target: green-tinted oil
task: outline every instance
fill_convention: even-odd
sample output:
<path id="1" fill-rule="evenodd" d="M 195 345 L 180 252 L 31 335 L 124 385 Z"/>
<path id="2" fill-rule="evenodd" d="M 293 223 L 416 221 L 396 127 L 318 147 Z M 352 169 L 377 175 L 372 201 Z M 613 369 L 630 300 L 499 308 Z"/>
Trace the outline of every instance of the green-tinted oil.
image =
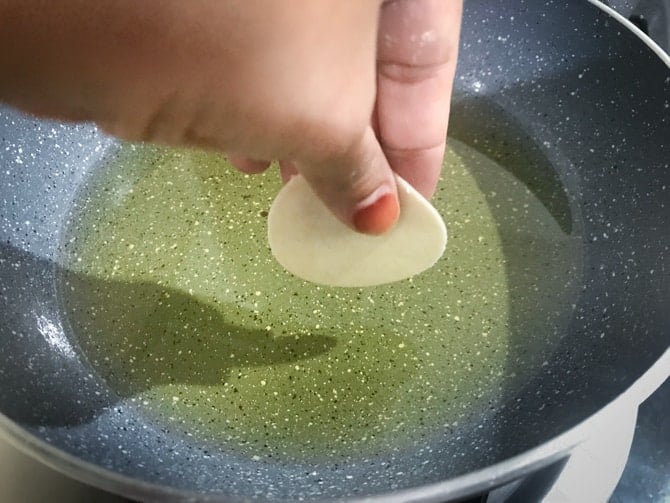
<path id="1" fill-rule="evenodd" d="M 436 266 L 411 280 L 367 289 L 325 288 L 306 283 L 285 272 L 272 258 L 266 240 L 266 213 L 280 185 L 275 169 L 262 176 L 245 176 L 234 171 L 217 155 L 144 146 L 122 146 L 95 172 L 79 200 L 63 255 L 68 267 L 61 280 L 62 300 L 80 349 L 113 389 L 174 431 L 251 456 L 291 459 L 370 454 L 412 443 L 479 414 L 501 402 L 514 375 L 519 383 L 541 366 L 563 329 L 565 307 L 571 303 L 580 269 L 577 241 L 564 233 L 539 200 L 506 171 L 459 142 L 452 142 L 434 203 L 445 219 L 450 236 L 446 253 Z"/>

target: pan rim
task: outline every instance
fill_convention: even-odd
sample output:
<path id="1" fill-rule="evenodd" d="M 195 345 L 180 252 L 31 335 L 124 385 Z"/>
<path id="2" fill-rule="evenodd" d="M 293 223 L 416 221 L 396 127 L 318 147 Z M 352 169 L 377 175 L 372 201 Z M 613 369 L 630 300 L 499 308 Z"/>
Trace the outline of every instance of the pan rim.
<path id="1" fill-rule="evenodd" d="M 670 375 L 670 347 L 654 364 L 623 393 L 597 412 L 571 428 L 547 442 L 508 459 L 482 469 L 439 482 L 401 490 L 394 492 L 346 499 L 352 503 L 388 503 L 442 501 L 445 494 L 452 498 L 465 497 L 472 494 L 489 490 L 513 480 L 528 472 L 545 467 L 564 457 L 574 448 L 588 438 L 604 418 L 613 417 L 619 411 L 637 407 L 661 385 Z M 153 483 L 130 477 L 81 459 L 49 444 L 17 424 L 0 412 L 0 431 L 14 447 L 46 464 L 57 471 L 74 479 L 116 494 L 146 501 L 158 500 L 163 501 L 201 501 L 206 502 L 223 501 L 234 503 L 253 500 L 215 493 L 201 494 Z M 342 499 L 321 499 L 321 503 L 334 502 Z"/>
<path id="2" fill-rule="evenodd" d="M 645 33 L 627 18 L 609 6 L 603 3 L 602 0 L 588 0 L 591 4 L 600 9 L 625 27 L 639 38 L 670 68 L 670 55 Z"/>

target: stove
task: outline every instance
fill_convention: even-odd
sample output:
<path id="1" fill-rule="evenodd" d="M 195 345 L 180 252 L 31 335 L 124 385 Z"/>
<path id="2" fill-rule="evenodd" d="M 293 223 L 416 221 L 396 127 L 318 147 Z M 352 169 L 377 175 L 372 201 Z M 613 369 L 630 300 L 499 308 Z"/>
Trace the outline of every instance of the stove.
<path id="1" fill-rule="evenodd" d="M 474 503 L 501 503 L 509 501 L 542 501 L 546 503 L 572 503 L 608 501 L 612 503 L 629 503 L 633 502 L 670 503 L 670 385 L 670 378 L 642 404 L 636 414 L 628 412 L 612 415 L 615 419 L 600 425 L 601 432 L 576 450 L 567 461 L 562 461 L 543 470 L 536 479 L 540 484 L 524 486 L 524 480 L 467 500 Z M 45 501 L 79 503 L 94 501 L 102 503 L 128 503 L 129 500 L 87 486 L 66 477 L 27 456 L 10 445 L 0 436 L 0 503 L 36 503 Z M 670 52 L 670 0 L 603 0 L 655 40 L 666 52 Z"/>
<path id="2" fill-rule="evenodd" d="M 648 35 L 667 52 L 670 52 L 670 1 L 666 0 L 604 0 L 603 3 L 607 4 L 629 19 L 644 32 Z"/>
<path id="3" fill-rule="evenodd" d="M 670 378 L 640 407 L 635 431 L 633 444 L 629 454 L 623 475 L 620 480 L 610 501 L 612 503 L 646 502 L 653 503 L 670 502 L 670 418 Z"/>

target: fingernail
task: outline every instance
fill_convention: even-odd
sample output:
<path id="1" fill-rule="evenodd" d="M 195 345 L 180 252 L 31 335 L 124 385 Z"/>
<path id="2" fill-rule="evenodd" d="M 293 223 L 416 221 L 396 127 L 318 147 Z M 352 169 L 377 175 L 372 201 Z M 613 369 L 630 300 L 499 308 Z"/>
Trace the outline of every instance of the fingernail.
<path id="1" fill-rule="evenodd" d="M 359 204 L 359 208 L 355 213 L 353 217 L 353 222 L 355 229 L 362 233 L 377 235 L 386 232 L 391 228 L 398 218 L 399 214 L 399 207 L 397 199 L 385 186 L 372 193 L 368 198 L 367 198 Z"/>

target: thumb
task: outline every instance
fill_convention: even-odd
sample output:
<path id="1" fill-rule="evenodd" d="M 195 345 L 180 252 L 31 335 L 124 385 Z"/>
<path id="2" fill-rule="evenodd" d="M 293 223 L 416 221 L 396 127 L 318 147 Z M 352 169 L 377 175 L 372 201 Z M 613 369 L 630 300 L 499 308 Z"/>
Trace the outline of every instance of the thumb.
<path id="1" fill-rule="evenodd" d="M 315 193 L 333 213 L 338 218 L 345 224 L 356 231 L 367 234 L 381 234 L 391 229 L 399 217 L 399 208 L 395 177 L 372 128 L 368 127 L 361 138 L 343 155 L 315 162 L 295 162 L 295 168 L 304 177 Z"/>

